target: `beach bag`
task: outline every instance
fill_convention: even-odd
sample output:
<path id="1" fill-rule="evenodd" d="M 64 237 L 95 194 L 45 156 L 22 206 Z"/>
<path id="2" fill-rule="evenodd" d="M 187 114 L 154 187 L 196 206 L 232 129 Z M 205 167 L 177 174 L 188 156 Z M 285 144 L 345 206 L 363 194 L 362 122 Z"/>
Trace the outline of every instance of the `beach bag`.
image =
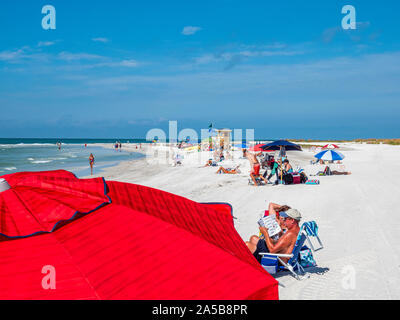
<path id="1" fill-rule="evenodd" d="M 290 174 L 284 174 L 282 178 L 284 182 L 284 184 L 288 185 L 293 183 L 293 176 Z"/>
<path id="2" fill-rule="evenodd" d="M 299 174 L 292 174 L 293 180 L 293 184 L 300 184 L 301 182 L 301 175 Z"/>
<path id="3" fill-rule="evenodd" d="M 308 178 L 304 172 L 301 172 L 300 175 L 301 183 L 307 183 L 305 182 L 309 179 Z"/>
<path id="4" fill-rule="evenodd" d="M 313 256 L 311 249 L 306 246 L 303 246 L 299 253 L 299 259 L 300 265 L 304 268 L 317 266 Z"/>
<path id="5" fill-rule="evenodd" d="M 277 272 L 278 268 L 278 261 L 277 257 L 273 256 L 264 255 L 261 260 L 261 264 L 264 269 L 270 274 L 274 274 Z"/>

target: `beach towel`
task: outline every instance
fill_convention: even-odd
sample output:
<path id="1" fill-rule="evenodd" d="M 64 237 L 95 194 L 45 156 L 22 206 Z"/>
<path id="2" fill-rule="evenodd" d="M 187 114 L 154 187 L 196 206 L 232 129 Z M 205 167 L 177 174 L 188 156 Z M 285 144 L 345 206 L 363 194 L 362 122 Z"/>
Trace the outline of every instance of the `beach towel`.
<path id="1" fill-rule="evenodd" d="M 303 268 L 312 267 L 316 266 L 316 262 L 314 259 L 311 249 L 310 250 L 307 246 L 303 246 L 299 253 L 299 258 L 300 264 Z"/>
<path id="2" fill-rule="evenodd" d="M 319 185 L 320 183 L 321 182 L 317 179 L 309 179 L 309 180 L 305 182 L 305 184 L 312 185 Z"/>
<path id="3" fill-rule="evenodd" d="M 314 236 L 314 237 L 318 236 L 318 226 L 315 221 L 311 221 L 303 223 L 303 228 L 306 232 L 308 236 Z"/>

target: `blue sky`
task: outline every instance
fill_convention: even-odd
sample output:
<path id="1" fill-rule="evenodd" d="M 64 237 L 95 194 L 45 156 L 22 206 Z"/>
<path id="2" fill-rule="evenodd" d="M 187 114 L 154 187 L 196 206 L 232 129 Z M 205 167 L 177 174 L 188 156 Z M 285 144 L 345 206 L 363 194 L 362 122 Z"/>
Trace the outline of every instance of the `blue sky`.
<path id="1" fill-rule="evenodd" d="M 211 121 L 215 126 L 241 129 L 254 128 L 257 138 L 313 138 L 400 137 L 400 24 L 399 19 L 400 5 L 398 1 L 284 1 L 237 1 L 233 0 L 203 1 L 58 1 L 16 1 L 2 0 L 0 6 L 0 104 L 1 108 L 0 137 L 86 137 L 90 138 L 143 137 L 150 128 L 168 128 L 168 120 L 177 120 L 179 129 L 190 128 L 197 130 L 208 127 Z M 357 30 L 343 30 L 341 7 L 349 3 L 356 8 Z M 42 30 L 42 7 L 48 3 L 56 8 L 56 30 Z"/>

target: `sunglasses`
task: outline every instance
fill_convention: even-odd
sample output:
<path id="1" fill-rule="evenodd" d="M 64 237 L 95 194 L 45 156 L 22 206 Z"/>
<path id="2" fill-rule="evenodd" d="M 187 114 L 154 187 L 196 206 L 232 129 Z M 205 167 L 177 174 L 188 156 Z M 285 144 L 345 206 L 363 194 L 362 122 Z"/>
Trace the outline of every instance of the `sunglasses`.
<path id="1" fill-rule="evenodd" d="M 285 221 L 289 219 L 294 220 L 293 218 L 289 217 L 284 217 L 283 220 Z"/>

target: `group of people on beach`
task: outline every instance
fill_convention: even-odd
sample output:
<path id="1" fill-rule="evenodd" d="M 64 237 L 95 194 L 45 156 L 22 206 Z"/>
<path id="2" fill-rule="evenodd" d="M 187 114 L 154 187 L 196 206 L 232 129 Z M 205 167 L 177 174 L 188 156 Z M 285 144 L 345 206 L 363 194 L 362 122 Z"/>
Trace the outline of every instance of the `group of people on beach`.
<path id="1" fill-rule="evenodd" d="M 265 184 L 272 183 L 270 180 L 274 175 L 276 178 L 273 184 L 277 184 L 279 179 L 279 171 L 282 171 L 282 175 L 290 174 L 294 171 L 289 161 L 286 157 L 282 157 L 276 161 L 274 155 L 268 155 L 267 153 L 260 163 L 259 158 L 263 153 L 262 151 L 258 153 L 253 153 L 243 148 L 243 156 L 249 160 L 251 169 L 250 174 L 254 187 L 259 185 L 257 181 L 259 179 L 263 180 Z M 260 171 L 261 167 L 266 170 L 261 176 Z"/>
<path id="2" fill-rule="evenodd" d="M 263 180 L 265 184 L 276 184 L 279 179 L 279 173 L 281 170 L 284 175 L 293 173 L 293 168 L 286 156 L 277 160 L 275 159 L 274 155 L 270 155 L 266 154 L 262 160 L 257 159 L 262 156 L 263 152 L 254 153 L 247 150 L 248 149 L 243 149 L 243 158 L 247 158 L 250 163 L 250 176 L 252 181 L 255 186 L 259 186 L 258 180 Z M 204 166 L 217 166 L 218 163 L 226 159 L 231 159 L 233 158 L 227 149 L 225 157 L 223 149 L 216 149 L 213 154 L 213 158 L 210 158 Z M 238 166 L 231 168 L 220 166 L 216 173 L 232 174 L 236 174 L 240 173 L 239 166 Z M 264 173 L 260 175 L 260 170 L 261 168 L 265 169 Z M 275 181 L 271 183 L 271 178 L 275 176 L 276 177 Z"/>
<path id="3" fill-rule="evenodd" d="M 116 151 L 118 151 L 118 148 L 121 153 L 122 149 L 122 143 L 120 141 L 116 141 L 114 145 Z"/>

